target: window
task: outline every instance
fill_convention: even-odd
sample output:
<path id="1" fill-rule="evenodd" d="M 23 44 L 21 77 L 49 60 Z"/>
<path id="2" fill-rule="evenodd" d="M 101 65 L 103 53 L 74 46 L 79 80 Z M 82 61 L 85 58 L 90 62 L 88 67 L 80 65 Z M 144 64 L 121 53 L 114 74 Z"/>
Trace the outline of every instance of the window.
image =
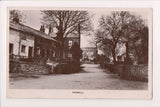
<path id="1" fill-rule="evenodd" d="M 26 47 L 27 46 L 23 45 L 21 47 L 21 52 L 25 53 L 25 49 Z"/>
<path id="2" fill-rule="evenodd" d="M 40 55 L 40 49 L 41 48 L 37 47 L 37 55 Z"/>
<path id="3" fill-rule="evenodd" d="M 12 54 L 13 52 L 13 44 L 11 42 L 9 45 L 9 53 Z"/>

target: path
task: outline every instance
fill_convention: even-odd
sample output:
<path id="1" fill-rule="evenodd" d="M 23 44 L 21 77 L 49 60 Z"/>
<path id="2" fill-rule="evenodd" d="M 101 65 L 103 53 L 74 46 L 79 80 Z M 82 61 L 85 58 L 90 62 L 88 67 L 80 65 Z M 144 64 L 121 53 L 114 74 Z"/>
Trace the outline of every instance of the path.
<path id="1" fill-rule="evenodd" d="M 83 71 L 79 73 L 71 74 L 62 74 L 54 75 L 56 74 L 50 75 L 43 75 L 39 77 L 41 78 L 23 78 L 19 80 L 11 80 L 10 83 L 10 88 L 27 89 L 99 89 L 118 90 L 122 90 L 120 89 L 127 90 L 136 90 L 147 89 L 147 82 L 129 81 L 120 79 L 119 77 L 114 74 L 111 74 L 110 72 L 103 69 L 97 64 L 84 64 L 83 66 L 85 67 Z"/>

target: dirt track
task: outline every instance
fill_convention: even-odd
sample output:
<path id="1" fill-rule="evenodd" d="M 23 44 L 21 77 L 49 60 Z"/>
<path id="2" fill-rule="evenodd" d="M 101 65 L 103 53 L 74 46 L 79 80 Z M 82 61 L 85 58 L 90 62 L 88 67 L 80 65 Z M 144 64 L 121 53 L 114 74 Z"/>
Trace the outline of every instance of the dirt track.
<path id="1" fill-rule="evenodd" d="M 23 78 L 15 80 L 11 80 L 10 83 L 10 88 L 19 89 L 100 89 L 117 90 L 138 90 L 147 89 L 147 82 L 129 81 L 120 79 L 119 77 L 114 74 L 111 74 L 110 72 L 103 69 L 98 66 L 100 65 L 94 64 L 84 64 L 84 69 L 82 72 L 73 74 L 69 74 L 47 75 L 43 75 L 39 77 L 41 78 Z"/>

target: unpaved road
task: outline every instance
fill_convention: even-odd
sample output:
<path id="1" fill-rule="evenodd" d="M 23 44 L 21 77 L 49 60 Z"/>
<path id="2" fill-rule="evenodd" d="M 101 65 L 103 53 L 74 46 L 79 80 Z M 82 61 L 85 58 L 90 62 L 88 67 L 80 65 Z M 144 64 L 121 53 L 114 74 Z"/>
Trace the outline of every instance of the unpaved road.
<path id="1" fill-rule="evenodd" d="M 15 89 L 99 89 L 118 90 L 140 90 L 147 89 L 148 86 L 146 82 L 131 81 L 125 80 L 120 79 L 119 77 L 114 74 L 112 74 L 104 69 L 100 68 L 98 64 L 84 64 L 84 69 L 82 72 L 73 74 L 62 74 L 54 75 L 56 74 L 50 75 L 43 75 L 39 77 L 41 78 L 21 78 L 14 80 L 15 79 L 10 80 L 10 88 Z"/>

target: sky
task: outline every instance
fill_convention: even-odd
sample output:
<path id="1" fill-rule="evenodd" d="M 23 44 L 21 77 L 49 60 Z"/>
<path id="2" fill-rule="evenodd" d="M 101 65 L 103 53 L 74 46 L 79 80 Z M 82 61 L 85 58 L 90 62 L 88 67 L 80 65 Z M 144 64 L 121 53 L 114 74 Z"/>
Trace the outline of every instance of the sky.
<path id="1" fill-rule="evenodd" d="M 40 10 L 20 10 L 25 16 L 24 15 L 25 21 L 25 23 L 24 24 L 38 30 L 40 29 L 41 23 L 42 14 L 41 14 Z M 98 22 L 101 16 L 104 15 L 108 15 L 112 12 L 110 11 L 113 11 L 113 7 L 112 9 L 97 9 L 95 8 L 91 10 L 88 10 L 90 15 L 92 16 L 91 18 L 91 22 L 92 20 L 94 30 L 98 28 Z M 82 34 L 81 37 L 81 47 L 93 47 L 95 46 L 91 43 L 90 42 L 94 39 L 93 35 L 88 36 L 84 34 Z M 133 10 L 128 10 L 132 13 L 136 15 L 141 16 L 141 18 L 143 18 L 147 24 L 148 13 L 149 12 L 143 9 L 138 10 L 136 9 L 131 9 Z M 46 31 L 47 32 L 48 32 L 47 28 Z M 117 10 L 118 9 L 114 10 L 117 11 Z"/>

